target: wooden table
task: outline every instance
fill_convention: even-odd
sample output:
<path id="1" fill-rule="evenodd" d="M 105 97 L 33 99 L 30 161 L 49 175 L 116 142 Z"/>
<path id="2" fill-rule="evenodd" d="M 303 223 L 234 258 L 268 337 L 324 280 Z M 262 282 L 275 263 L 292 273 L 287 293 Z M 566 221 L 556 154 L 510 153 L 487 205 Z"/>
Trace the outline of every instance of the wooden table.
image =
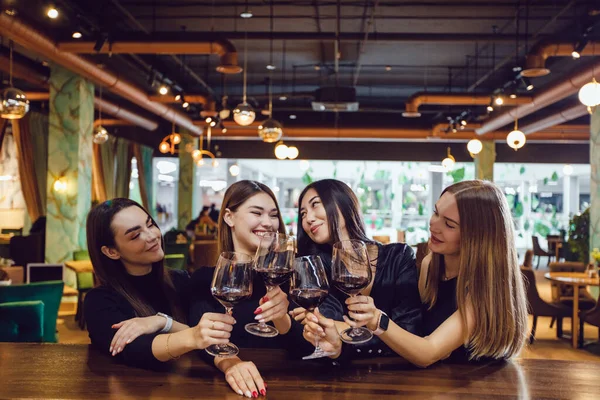
<path id="1" fill-rule="evenodd" d="M 521 360 L 511 363 L 461 365 L 439 364 L 426 369 L 415 368 L 396 358 L 384 358 L 362 361 L 348 367 L 335 367 L 326 362 L 288 360 L 281 350 L 241 349 L 241 356 L 256 363 L 268 386 L 266 399 L 306 400 L 355 399 L 361 400 L 411 398 L 531 398 L 561 399 L 570 398 L 596 398 L 600 392 L 600 363 L 587 361 L 580 362 L 533 359 Z M 182 356 L 170 372 L 153 372 L 117 364 L 109 357 L 85 345 L 0 343 L 0 398 L 111 399 L 151 398 L 174 399 L 243 399 L 229 388 L 224 379 L 223 374 L 194 355 Z"/>
<path id="2" fill-rule="evenodd" d="M 10 243 L 10 239 L 15 235 L 11 233 L 12 234 L 0 234 L 0 244 L 8 245 Z"/>
<path id="3" fill-rule="evenodd" d="M 587 273 L 573 272 L 548 272 L 543 275 L 547 279 L 559 283 L 573 286 L 573 304 L 572 327 L 572 344 L 573 348 L 578 348 L 579 314 L 579 288 L 589 286 L 600 286 L 600 278 L 589 278 Z"/>
<path id="4" fill-rule="evenodd" d="M 562 238 L 547 238 L 548 248 L 548 252 L 552 252 L 552 251 L 554 247 L 555 255 L 555 261 L 559 263 L 560 257 L 560 248 L 562 248 Z"/>
<path id="5" fill-rule="evenodd" d="M 65 267 L 66 267 L 72 270 L 77 273 L 94 272 L 93 265 L 92 267 L 92 262 L 89 260 L 83 260 L 79 261 L 65 261 L 64 263 Z"/>

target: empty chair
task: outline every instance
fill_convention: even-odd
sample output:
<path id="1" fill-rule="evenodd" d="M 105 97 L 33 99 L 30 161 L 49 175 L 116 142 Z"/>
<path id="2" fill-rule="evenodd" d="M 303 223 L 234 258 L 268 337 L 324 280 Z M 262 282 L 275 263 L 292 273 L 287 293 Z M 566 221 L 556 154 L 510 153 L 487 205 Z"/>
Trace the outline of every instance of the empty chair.
<path id="1" fill-rule="evenodd" d="M 600 302 L 597 302 L 594 308 L 587 311 L 581 311 L 580 314 L 579 342 L 582 346 L 584 338 L 584 322 L 595 326 L 599 328 L 599 339 L 600 337 L 600 305 L 599 307 Z"/>
<path id="2" fill-rule="evenodd" d="M 557 319 L 557 337 L 562 337 L 562 320 L 563 318 L 572 316 L 572 310 L 568 307 L 561 304 L 554 304 L 545 302 L 540 296 L 536 286 L 535 274 L 532 269 L 522 267 L 521 270 L 527 290 L 528 306 L 528 311 L 533 317 L 533 321 L 532 330 L 530 336 L 530 344 L 534 343 L 537 323 L 537 318 L 540 316 L 545 316 L 555 318 Z"/>
<path id="3" fill-rule="evenodd" d="M 550 264 L 551 256 L 552 258 L 553 254 L 542 249 L 539 243 L 539 239 L 535 234 L 532 238 L 533 247 L 534 255 L 538 257 L 536 265 L 536 269 L 539 268 L 540 259 L 543 255 L 544 256 L 548 257 L 548 264 Z"/>

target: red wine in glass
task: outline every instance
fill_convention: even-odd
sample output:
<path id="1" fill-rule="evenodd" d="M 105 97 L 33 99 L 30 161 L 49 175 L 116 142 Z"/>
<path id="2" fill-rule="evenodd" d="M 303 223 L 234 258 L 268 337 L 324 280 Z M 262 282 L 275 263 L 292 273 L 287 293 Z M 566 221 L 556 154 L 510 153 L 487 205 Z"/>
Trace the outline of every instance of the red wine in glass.
<path id="1" fill-rule="evenodd" d="M 219 257 L 213 275 L 211 286 L 211 294 L 225 307 L 227 315 L 232 315 L 233 307 L 240 302 L 251 297 L 252 293 L 252 257 L 241 253 L 231 252 L 223 252 Z M 238 347 L 231 343 L 220 345 L 212 345 L 206 348 L 206 352 L 214 356 L 227 357 L 236 356 L 239 352 Z"/>
<path id="2" fill-rule="evenodd" d="M 254 259 L 254 271 L 258 273 L 265 283 L 267 289 L 267 293 L 289 280 L 293 272 L 293 264 L 295 255 L 296 247 L 295 237 L 276 232 L 267 232 L 262 237 Z M 280 333 L 273 325 L 268 325 L 264 322 L 250 323 L 245 326 L 246 331 L 251 334 L 262 337 L 275 337 Z"/>

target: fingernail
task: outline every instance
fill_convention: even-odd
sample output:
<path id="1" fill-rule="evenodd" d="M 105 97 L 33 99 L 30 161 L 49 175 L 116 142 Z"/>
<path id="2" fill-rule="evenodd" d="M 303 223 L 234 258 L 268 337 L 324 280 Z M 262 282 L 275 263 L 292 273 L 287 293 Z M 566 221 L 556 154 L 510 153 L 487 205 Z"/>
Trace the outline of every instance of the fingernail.
<path id="1" fill-rule="evenodd" d="M 265 323 L 265 319 L 261 319 L 260 318 L 259 323 Z"/>
<path id="2" fill-rule="evenodd" d="M 115 356 L 116 352 L 114 350 L 112 353 L 112 356 Z"/>
<path id="3" fill-rule="evenodd" d="M 244 395 L 243 391 L 242 390 L 238 390 L 237 393 L 242 396 Z"/>
<path id="4" fill-rule="evenodd" d="M 263 298 L 263 302 L 266 302 L 270 300 L 268 296 L 264 296 Z"/>
<path id="5" fill-rule="evenodd" d="M 131 343 L 131 339 L 128 339 L 126 343 L 129 344 Z"/>
<path id="6" fill-rule="evenodd" d="M 310 317 L 312 322 L 318 323 L 318 320 L 316 316 L 312 315 Z"/>
<path id="7" fill-rule="evenodd" d="M 252 397 L 254 398 L 258 398 L 258 392 L 254 391 L 252 393 Z"/>
<path id="8" fill-rule="evenodd" d="M 254 312 L 255 315 L 258 314 L 262 313 L 262 309 L 261 308 L 257 308 Z"/>
<path id="9" fill-rule="evenodd" d="M 117 352 L 121 352 L 122 351 L 122 347 L 119 347 L 117 351 Z"/>
<path id="10" fill-rule="evenodd" d="M 263 318 L 262 315 L 257 315 L 255 318 L 255 320 L 259 320 Z"/>
<path id="11" fill-rule="evenodd" d="M 265 389 L 261 389 L 260 391 L 261 395 L 265 396 L 266 394 L 266 390 Z"/>
<path id="12" fill-rule="evenodd" d="M 112 345 L 109 349 L 109 352 L 112 352 L 113 350 Z"/>
<path id="13" fill-rule="evenodd" d="M 250 391 L 246 391 L 245 394 L 246 397 L 251 398 L 252 396 L 251 392 Z"/>

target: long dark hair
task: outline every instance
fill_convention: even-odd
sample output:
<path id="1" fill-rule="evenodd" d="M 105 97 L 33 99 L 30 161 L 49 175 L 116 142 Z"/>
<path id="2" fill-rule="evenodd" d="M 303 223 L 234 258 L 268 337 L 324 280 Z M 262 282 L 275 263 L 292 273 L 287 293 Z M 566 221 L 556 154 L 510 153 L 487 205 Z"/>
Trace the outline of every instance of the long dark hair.
<path id="1" fill-rule="evenodd" d="M 113 219 L 118 212 L 130 207 L 139 207 L 155 222 L 147 211 L 139 204 L 133 200 L 122 198 L 116 198 L 97 205 L 88 213 L 86 228 L 88 249 L 95 273 L 100 285 L 111 288 L 121 295 L 130 303 L 138 317 L 145 317 L 155 315 L 157 311 L 150 305 L 144 302 L 136 289 L 129 283 L 128 274 L 121 260 L 114 260 L 106 256 L 101 250 L 102 246 L 115 247 L 114 232 L 111 226 Z M 152 276 L 159 283 L 168 302 L 172 315 L 177 321 L 185 323 L 186 319 L 181 309 L 175 289 L 168 272 L 165 268 L 162 260 L 152 264 Z M 164 240 L 160 239 L 163 250 L 164 248 Z"/>
<path id="2" fill-rule="evenodd" d="M 220 211 L 218 220 L 219 242 L 219 253 L 223 252 L 234 251 L 234 247 L 233 242 L 231 228 L 224 220 L 225 211 L 228 209 L 233 213 L 246 201 L 251 197 L 258 193 L 265 193 L 272 198 L 277 208 L 279 223 L 279 227 L 278 232 L 285 233 L 285 226 L 281 214 L 277 200 L 270 188 L 264 184 L 256 181 L 248 180 L 242 180 L 233 184 L 226 190 Z"/>
<path id="3" fill-rule="evenodd" d="M 365 232 L 365 226 L 360 207 L 359 201 L 354 193 L 346 183 L 333 179 L 323 179 L 309 184 L 302 192 L 299 197 L 298 204 L 298 218 L 299 218 L 297 231 L 298 251 L 299 255 L 309 255 L 323 253 L 331 254 L 332 250 L 332 244 L 324 244 L 320 245 L 311 240 L 302 227 L 300 210 L 303 198 L 309 189 L 314 189 L 320 198 L 326 214 L 329 230 L 333 243 L 340 241 L 340 222 L 338 216 L 338 210 L 344 219 L 347 231 L 350 239 L 361 240 L 367 243 L 374 243 L 374 241 L 368 238 Z"/>

